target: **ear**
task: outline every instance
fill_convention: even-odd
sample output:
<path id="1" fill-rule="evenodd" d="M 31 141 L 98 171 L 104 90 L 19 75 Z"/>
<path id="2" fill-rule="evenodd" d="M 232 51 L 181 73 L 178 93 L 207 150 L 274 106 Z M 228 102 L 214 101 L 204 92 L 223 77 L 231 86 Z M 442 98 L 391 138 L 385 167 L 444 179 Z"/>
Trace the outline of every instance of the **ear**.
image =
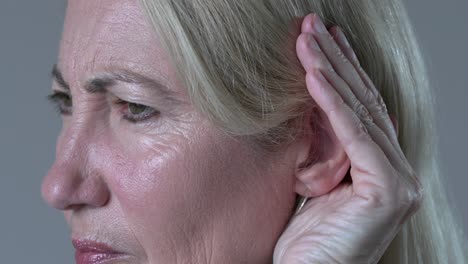
<path id="1" fill-rule="evenodd" d="M 346 176 L 350 168 L 350 162 L 341 144 L 338 140 L 328 119 L 322 111 L 315 108 L 308 114 L 304 120 L 304 137 L 302 142 L 298 146 L 298 152 L 296 166 L 296 175 L 295 192 L 304 197 L 316 197 L 321 196 L 329 192 L 337 186 Z M 397 118 L 390 114 L 390 118 L 398 136 L 399 131 Z"/>
<path id="2" fill-rule="evenodd" d="M 330 123 L 322 110 L 316 108 L 306 114 L 303 125 L 304 129 L 303 140 L 297 144 L 296 176 L 295 191 L 303 197 L 317 197 L 328 193 L 340 183 L 346 175 L 350 167 L 350 162 L 341 144 L 337 138 Z"/>

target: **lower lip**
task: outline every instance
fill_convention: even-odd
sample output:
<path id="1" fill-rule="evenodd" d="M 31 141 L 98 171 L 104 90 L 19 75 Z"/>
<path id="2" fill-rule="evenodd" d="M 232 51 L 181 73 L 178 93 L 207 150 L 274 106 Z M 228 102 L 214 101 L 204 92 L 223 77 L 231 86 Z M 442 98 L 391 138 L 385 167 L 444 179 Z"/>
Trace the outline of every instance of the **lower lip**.
<path id="1" fill-rule="evenodd" d="M 110 262 L 108 261 L 119 259 L 123 257 L 123 255 L 119 254 L 108 253 L 98 252 L 84 252 L 77 250 L 75 253 L 75 258 L 76 264 L 102 264 Z"/>

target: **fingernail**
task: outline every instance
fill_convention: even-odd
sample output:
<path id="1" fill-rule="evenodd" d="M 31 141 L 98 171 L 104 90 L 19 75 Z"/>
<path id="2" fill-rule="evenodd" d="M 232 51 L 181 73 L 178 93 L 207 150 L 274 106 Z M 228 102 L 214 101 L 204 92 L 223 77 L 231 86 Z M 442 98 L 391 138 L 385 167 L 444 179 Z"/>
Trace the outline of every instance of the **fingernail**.
<path id="1" fill-rule="evenodd" d="M 317 51 L 321 51 L 319 46 L 315 39 L 314 38 L 311 34 L 307 34 L 307 38 L 308 42 L 310 48 L 315 50 Z"/>
<path id="2" fill-rule="evenodd" d="M 326 32 L 327 30 L 325 26 L 322 21 L 318 15 L 315 15 L 314 22 L 314 27 L 317 32 L 322 33 Z"/>
<path id="3" fill-rule="evenodd" d="M 342 43 L 347 47 L 349 48 L 350 47 L 350 43 L 348 41 L 341 28 L 337 28 L 338 37 L 341 43 Z"/>

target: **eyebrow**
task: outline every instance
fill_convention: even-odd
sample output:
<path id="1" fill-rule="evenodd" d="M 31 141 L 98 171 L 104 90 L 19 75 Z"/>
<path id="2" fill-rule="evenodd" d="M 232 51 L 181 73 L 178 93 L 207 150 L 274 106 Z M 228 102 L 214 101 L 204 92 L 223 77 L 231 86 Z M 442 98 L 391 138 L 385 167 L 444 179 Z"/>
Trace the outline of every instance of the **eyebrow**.
<path id="1" fill-rule="evenodd" d="M 159 81 L 129 70 L 119 70 L 119 71 L 104 73 L 97 77 L 94 77 L 87 81 L 84 88 L 88 93 L 106 93 L 108 87 L 116 84 L 116 82 L 122 82 L 130 84 L 136 84 L 148 89 L 154 90 L 160 97 L 166 100 L 181 103 L 183 102 L 178 99 L 177 93 L 168 88 L 168 87 Z M 68 91 L 70 90 L 70 85 L 65 81 L 61 72 L 55 63 L 51 73 L 52 77 L 59 86 Z"/>

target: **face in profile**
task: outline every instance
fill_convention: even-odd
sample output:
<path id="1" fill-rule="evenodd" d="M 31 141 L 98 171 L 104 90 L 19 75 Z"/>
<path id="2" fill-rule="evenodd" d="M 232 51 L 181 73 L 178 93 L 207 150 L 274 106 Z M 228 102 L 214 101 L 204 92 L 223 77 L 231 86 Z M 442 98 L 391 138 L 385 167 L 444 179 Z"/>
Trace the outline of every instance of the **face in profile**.
<path id="1" fill-rule="evenodd" d="M 265 263 L 270 259 L 276 241 L 288 220 L 294 205 L 294 181 L 287 155 L 265 155 L 244 140 L 227 136 L 201 116 L 190 102 L 160 41 L 150 26 L 138 1 L 113 0 L 93 1 L 69 0 L 57 65 L 54 70 L 53 99 L 62 115 L 63 126 L 57 141 L 55 161 L 43 182 L 42 191 L 45 200 L 52 206 L 63 211 L 78 253 L 76 258 L 78 263 L 94 263 L 92 258 L 114 258 L 115 263 Z M 111 254 L 86 254 L 82 252 L 94 247 Z"/>

